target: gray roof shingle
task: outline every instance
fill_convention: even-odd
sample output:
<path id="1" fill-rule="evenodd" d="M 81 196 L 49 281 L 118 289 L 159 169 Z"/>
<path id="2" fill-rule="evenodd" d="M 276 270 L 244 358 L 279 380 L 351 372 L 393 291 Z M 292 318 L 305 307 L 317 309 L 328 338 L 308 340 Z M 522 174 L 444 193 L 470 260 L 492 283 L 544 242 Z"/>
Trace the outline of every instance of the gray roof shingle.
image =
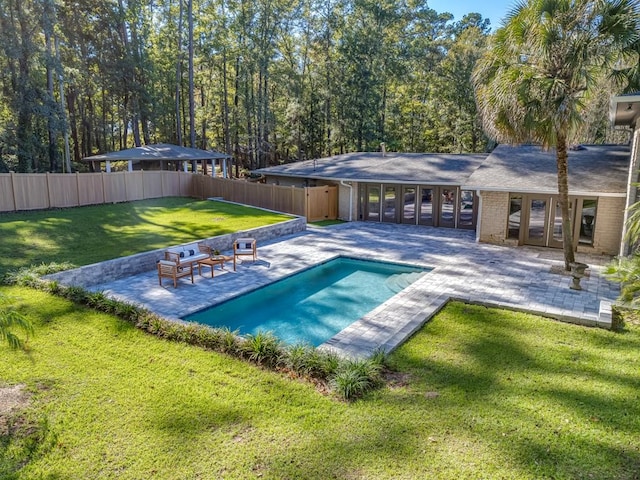
<path id="1" fill-rule="evenodd" d="M 545 151 L 539 146 L 521 146 L 499 145 L 487 158 L 479 168 L 475 170 L 465 183 L 466 188 L 477 189 L 540 193 L 557 193 L 557 173 L 555 148 Z M 620 145 L 586 145 L 577 150 L 570 150 L 568 162 L 569 176 L 569 192 L 575 194 L 625 194 L 630 160 L 630 150 L 628 146 Z"/>
<path id="2" fill-rule="evenodd" d="M 423 183 L 461 185 L 486 158 L 488 154 L 431 154 L 387 152 L 384 156 L 380 153 L 358 152 L 312 160 L 297 162 L 258 170 L 254 172 L 269 175 L 286 176 L 319 179 L 393 183 Z"/>
<path id="3" fill-rule="evenodd" d="M 256 170 L 260 174 L 303 178 L 368 182 L 449 185 L 460 185 L 464 188 L 532 193 L 557 193 L 557 175 L 555 150 L 544 151 L 540 146 L 526 145 L 522 146 L 500 145 L 490 154 L 428 154 L 387 152 L 384 157 L 381 153 L 361 152 L 292 163 Z M 571 194 L 600 194 L 621 195 L 626 193 L 630 155 L 630 148 L 625 145 L 589 145 L 569 152 L 569 186 Z"/>

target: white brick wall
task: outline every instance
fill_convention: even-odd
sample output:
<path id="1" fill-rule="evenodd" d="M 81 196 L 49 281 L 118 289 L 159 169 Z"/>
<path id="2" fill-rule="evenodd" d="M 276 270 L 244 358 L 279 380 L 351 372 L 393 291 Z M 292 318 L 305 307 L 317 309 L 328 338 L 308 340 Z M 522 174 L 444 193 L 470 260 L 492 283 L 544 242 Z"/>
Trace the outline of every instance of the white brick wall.
<path id="1" fill-rule="evenodd" d="M 480 223 L 480 233 L 479 238 L 481 242 L 499 244 L 512 243 L 507 241 L 506 237 L 507 231 L 507 224 L 509 204 L 509 192 L 499 192 L 481 191 L 480 195 L 482 199 L 482 207 Z"/>
<path id="2" fill-rule="evenodd" d="M 580 247 L 580 251 L 588 251 L 598 254 L 602 254 L 617 255 L 620 247 L 624 218 L 625 202 L 625 198 L 607 197 L 599 197 L 597 206 L 595 230 L 594 231 L 594 244 L 592 249 Z"/>

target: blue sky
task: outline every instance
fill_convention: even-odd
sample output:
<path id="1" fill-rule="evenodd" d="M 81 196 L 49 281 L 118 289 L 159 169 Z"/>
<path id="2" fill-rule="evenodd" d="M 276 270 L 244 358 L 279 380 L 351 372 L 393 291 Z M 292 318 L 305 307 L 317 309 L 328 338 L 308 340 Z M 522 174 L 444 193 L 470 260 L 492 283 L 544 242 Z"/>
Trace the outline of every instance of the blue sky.
<path id="1" fill-rule="evenodd" d="M 428 0 L 429 7 L 439 12 L 448 12 L 454 15 L 456 21 L 461 20 L 464 15 L 468 13 L 475 12 L 479 13 L 485 18 L 490 18 L 492 29 L 496 29 L 501 25 L 501 21 L 508 11 L 516 4 L 516 0 Z"/>

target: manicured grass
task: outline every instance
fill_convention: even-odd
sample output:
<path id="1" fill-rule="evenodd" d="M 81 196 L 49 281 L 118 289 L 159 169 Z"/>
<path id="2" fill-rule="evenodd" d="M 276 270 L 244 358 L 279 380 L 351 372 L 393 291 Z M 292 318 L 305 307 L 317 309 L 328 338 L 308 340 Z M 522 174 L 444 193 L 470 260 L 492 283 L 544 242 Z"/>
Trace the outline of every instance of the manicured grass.
<path id="1" fill-rule="evenodd" d="M 146 335 L 119 320 L 30 289 L 2 287 L 2 291 L 21 299 L 22 309 L 37 324 L 29 355 L 0 346 L 0 379 L 7 384 L 25 383 L 34 394 L 29 414 L 31 446 L 15 437 L 0 438 L 0 478 L 167 479 L 184 478 L 355 479 L 564 478 L 631 479 L 640 471 L 640 328 L 631 324 L 623 334 L 568 325 L 527 315 L 452 303 L 390 358 L 396 382 L 351 405 L 318 393 L 312 386 L 222 355 Z M 29 462 L 14 475 L 7 452 Z"/>
<path id="2" fill-rule="evenodd" d="M 159 248 L 280 222 L 292 218 L 286 216 L 238 205 L 220 202 L 171 197 L 166 198 L 124 203 L 42 211 L 0 214 L 0 277 L 8 271 L 43 262 L 69 262 L 79 266 Z"/>

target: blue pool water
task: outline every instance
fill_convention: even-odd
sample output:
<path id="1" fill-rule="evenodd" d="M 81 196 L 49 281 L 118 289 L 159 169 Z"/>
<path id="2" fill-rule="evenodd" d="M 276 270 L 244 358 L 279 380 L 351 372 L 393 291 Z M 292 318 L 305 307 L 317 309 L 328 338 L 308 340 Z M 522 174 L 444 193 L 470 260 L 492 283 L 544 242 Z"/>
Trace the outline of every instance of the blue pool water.
<path id="1" fill-rule="evenodd" d="M 339 257 L 225 302 L 187 316 L 183 319 L 216 327 L 227 327 L 242 334 L 255 334 L 260 331 L 271 331 L 279 338 L 289 344 L 306 343 L 316 346 L 320 345 L 391 297 L 425 273 L 427 269 L 398 264 Z"/>

